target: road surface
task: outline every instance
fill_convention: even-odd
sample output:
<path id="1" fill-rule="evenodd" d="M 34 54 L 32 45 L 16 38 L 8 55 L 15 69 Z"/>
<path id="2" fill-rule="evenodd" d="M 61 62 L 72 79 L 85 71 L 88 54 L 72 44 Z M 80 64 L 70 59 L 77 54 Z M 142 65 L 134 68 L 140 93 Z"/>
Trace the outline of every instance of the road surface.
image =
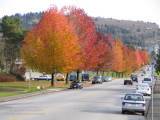
<path id="1" fill-rule="evenodd" d="M 141 113 L 132 113 L 122 114 L 121 107 L 122 102 L 120 97 L 124 97 L 125 92 L 126 93 L 131 93 L 136 91 L 136 87 L 137 83 L 135 81 L 133 85 L 134 86 L 128 85 L 123 85 L 123 80 L 125 79 L 116 79 L 109 82 L 105 82 L 102 84 L 98 84 L 87 88 L 81 89 L 77 89 L 64 91 L 36 96 L 3 103 L 0 103 L 0 120 L 145 120 L 144 115 L 143 117 Z M 140 76 L 139 74 L 139 83 L 144 78 L 142 77 L 146 77 L 150 75 L 150 71 L 147 71 L 147 75 L 145 76 Z M 147 103 L 146 108 L 147 110 L 148 105 L 148 101 L 150 98 L 149 96 L 145 96 Z"/>

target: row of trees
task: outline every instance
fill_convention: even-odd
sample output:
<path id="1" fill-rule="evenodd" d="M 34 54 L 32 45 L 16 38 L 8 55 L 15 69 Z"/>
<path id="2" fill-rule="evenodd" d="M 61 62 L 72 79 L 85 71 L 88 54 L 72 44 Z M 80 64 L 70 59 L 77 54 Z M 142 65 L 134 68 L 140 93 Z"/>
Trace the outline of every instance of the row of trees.
<path id="1" fill-rule="evenodd" d="M 139 51 L 141 50 L 135 50 L 135 51 L 128 47 L 122 44 L 121 40 L 117 38 L 114 41 L 112 38 L 112 33 L 105 36 L 103 32 L 96 31 L 94 22 L 92 18 L 88 16 L 82 9 L 78 9 L 75 7 L 64 7 L 59 11 L 55 6 L 46 11 L 43 16 L 40 20 L 36 27 L 35 25 L 32 30 L 28 32 L 24 40 L 23 46 L 21 50 L 21 56 L 24 60 L 24 65 L 31 67 L 31 69 L 41 71 L 39 72 L 44 72 L 48 74 L 54 74 L 55 69 L 57 73 L 69 73 L 76 69 L 78 74 L 81 70 L 86 71 L 113 71 L 118 72 L 129 73 L 141 67 L 149 62 L 149 56 L 145 50 Z M 53 80 L 52 83 L 53 86 Z"/>

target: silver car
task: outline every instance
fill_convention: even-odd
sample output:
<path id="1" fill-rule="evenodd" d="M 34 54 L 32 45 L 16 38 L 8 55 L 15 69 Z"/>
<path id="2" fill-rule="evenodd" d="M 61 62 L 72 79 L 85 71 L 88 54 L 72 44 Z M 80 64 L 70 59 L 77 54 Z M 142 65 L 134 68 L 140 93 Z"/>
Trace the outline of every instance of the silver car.
<path id="1" fill-rule="evenodd" d="M 122 114 L 124 114 L 124 113 L 129 111 L 138 112 L 142 113 L 143 117 L 145 114 L 145 107 L 146 103 L 143 95 L 142 94 L 134 93 L 127 93 L 123 99 L 122 97 Z"/>
<path id="2" fill-rule="evenodd" d="M 142 83 L 145 83 L 149 84 L 150 88 L 152 88 L 152 82 L 151 78 L 144 78 L 142 81 Z"/>

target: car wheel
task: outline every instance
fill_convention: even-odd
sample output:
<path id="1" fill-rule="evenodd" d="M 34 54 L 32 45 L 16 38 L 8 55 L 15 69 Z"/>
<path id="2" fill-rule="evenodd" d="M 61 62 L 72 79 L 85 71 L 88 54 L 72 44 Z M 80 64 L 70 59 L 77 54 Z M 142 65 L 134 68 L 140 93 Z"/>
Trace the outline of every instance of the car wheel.
<path id="1" fill-rule="evenodd" d="M 126 111 L 122 110 L 122 114 L 125 114 L 125 112 Z"/>
<path id="2" fill-rule="evenodd" d="M 145 114 L 144 110 L 142 113 L 143 117 Z"/>
<path id="3" fill-rule="evenodd" d="M 125 83 L 124 84 L 125 86 Z"/>

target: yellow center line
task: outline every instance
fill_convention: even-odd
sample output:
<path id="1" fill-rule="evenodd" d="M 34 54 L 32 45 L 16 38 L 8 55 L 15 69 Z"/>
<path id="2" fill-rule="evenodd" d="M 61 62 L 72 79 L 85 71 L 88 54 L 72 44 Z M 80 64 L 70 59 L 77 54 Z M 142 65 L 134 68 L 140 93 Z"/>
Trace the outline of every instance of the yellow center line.
<path id="1" fill-rule="evenodd" d="M 8 120 L 14 120 L 28 116 L 39 113 L 45 111 L 49 110 L 50 109 L 55 108 L 57 106 L 53 106 L 48 108 L 47 108 L 37 111 L 27 114 L 20 116 L 19 116 Z"/>
<path id="2" fill-rule="evenodd" d="M 86 98 L 97 94 L 100 93 L 105 92 L 104 89 L 103 91 L 99 91 L 85 96 L 78 98 L 81 99 Z"/>

